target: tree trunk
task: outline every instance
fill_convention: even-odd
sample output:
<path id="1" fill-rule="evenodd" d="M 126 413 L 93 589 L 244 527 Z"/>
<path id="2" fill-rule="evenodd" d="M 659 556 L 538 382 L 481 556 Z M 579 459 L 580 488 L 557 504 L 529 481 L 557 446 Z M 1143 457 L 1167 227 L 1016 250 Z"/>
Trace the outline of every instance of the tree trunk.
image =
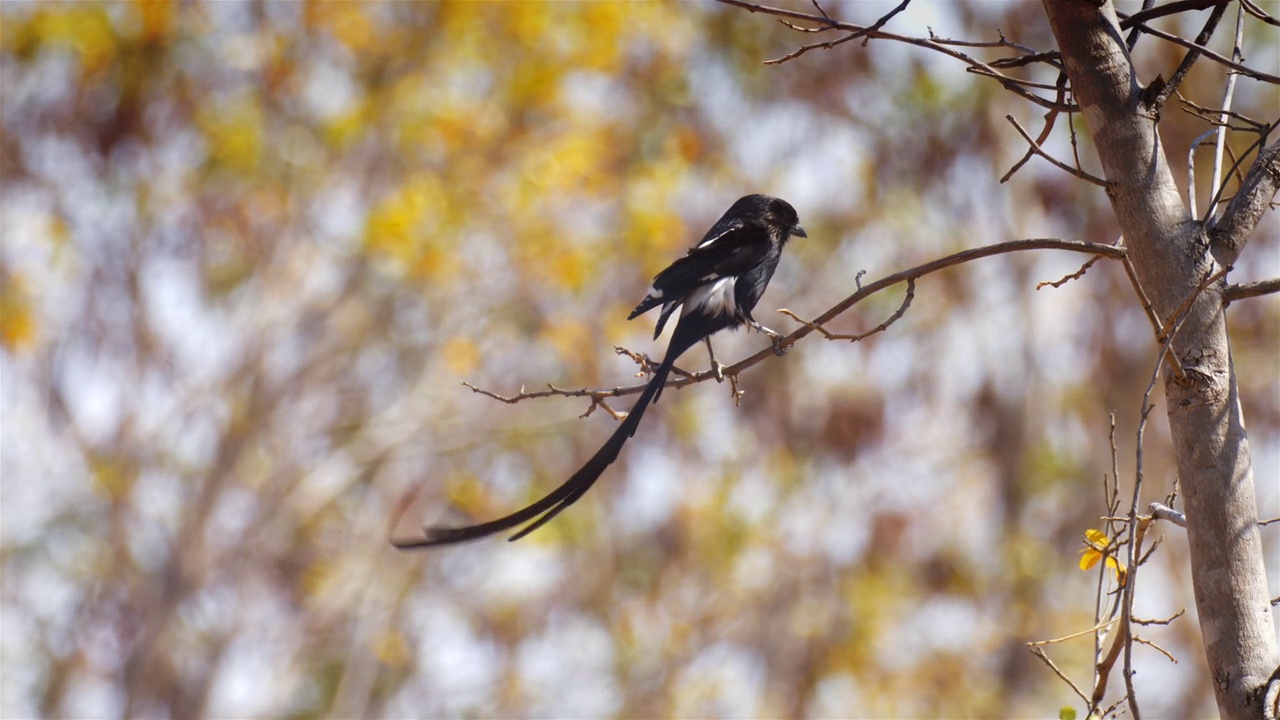
<path id="1" fill-rule="evenodd" d="M 1184 369 L 1184 378 L 1166 373 L 1166 404 L 1186 512 L 1195 596 L 1207 658 L 1221 716 L 1228 718 L 1262 717 L 1264 685 L 1280 661 L 1267 589 L 1250 457 L 1227 335 L 1221 280 L 1203 290 L 1189 309 L 1173 343 L 1173 353 Z M 1159 109 L 1150 107 L 1137 80 L 1111 3 L 1087 0 L 1043 0 L 1076 99 L 1094 137 L 1109 186 L 1107 191 L 1141 284 L 1166 326 L 1206 279 L 1221 269 L 1211 251 L 1205 226 L 1190 217 L 1175 185 L 1155 127 Z"/>

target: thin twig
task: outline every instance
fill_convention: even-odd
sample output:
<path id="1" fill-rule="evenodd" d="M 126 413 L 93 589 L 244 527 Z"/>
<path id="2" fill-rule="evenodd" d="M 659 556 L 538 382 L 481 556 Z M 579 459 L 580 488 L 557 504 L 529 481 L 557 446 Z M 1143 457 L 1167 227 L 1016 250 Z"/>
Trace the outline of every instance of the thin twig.
<path id="1" fill-rule="evenodd" d="M 1092 695 L 1087 701 L 1088 705 L 1088 712 L 1085 717 L 1092 717 L 1098 708 L 1105 694 L 1111 671 L 1114 667 L 1121 649 L 1128 644 L 1129 628 L 1126 623 L 1120 623 L 1116 637 L 1112 641 L 1111 648 L 1101 662 L 1095 665 L 1095 680 Z"/>
<path id="2" fill-rule="evenodd" d="M 1117 619 L 1113 619 L 1098 623 L 1093 627 L 1064 636 L 1047 640 L 1026 642 L 1028 647 L 1044 645 L 1056 644 L 1104 629 L 1115 623 Z"/>
<path id="3" fill-rule="evenodd" d="M 1130 29 L 1140 23 L 1173 14 L 1189 11 L 1201 10 L 1216 6 L 1228 4 L 1230 0 L 1177 0 L 1158 7 L 1152 7 L 1152 3 L 1144 2 L 1144 10 L 1128 16 L 1118 13 L 1121 18 L 1120 27 L 1124 29 Z"/>
<path id="4" fill-rule="evenodd" d="M 1032 646 L 1031 651 L 1044 662 L 1057 674 L 1059 678 L 1066 682 L 1081 700 L 1087 703 L 1089 700 L 1076 684 L 1054 664 L 1041 647 L 1036 646 Z"/>
<path id="5" fill-rule="evenodd" d="M 1007 119 L 1030 145 L 1033 151 L 1038 155 L 1044 158 L 1057 167 L 1081 179 L 1104 188 L 1110 187 L 1108 182 L 1091 174 L 1063 163 L 1045 152 L 1017 121 L 1012 115 L 1005 115 Z"/>
<path id="6" fill-rule="evenodd" d="M 1152 641 L 1143 638 L 1135 634 L 1133 637 L 1134 641 L 1151 647 L 1163 654 L 1174 664 L 1178 664 L 1178 660 L 1171 653 Z"/>
<path id="7" fill-rule="evenodd" d="M 930 26 L 929 31 L 929 39 L 935 42 L 946 45 L 965 47 L 990 48 L 1012 48 L 1029 55 L 1044 54 L 1048 53 L 1037 53 L 1031 48 L 1008 40 L 1002 31 L 998 31 L 999 41 L 974 41 L 943 38 L 936 36 Z"/>
<path id="8" fill-rule="evenodd" d="M 1184 57 L 1172 76 L 1151 104 L 1156 108 L 1163 107 L 1169 98 L 1178 88 L 1200 55 L 1199 50 L 1191 50 Z M 1225 4 L 1215 7 L 1196 38 L 1197 45 L 1204 45 L 1208 43 L 1226 9 Z"/>
<path id="9" fill-rule="evenodd" d="M 1234 268 L 1228 265 L 1207 276 L 1197 287 L 1170 315 L 1166 327 L 1170 327 L 1180 317 L 1188 310 L 1203 291 L 1213 283 L 1222 278 Z M 1163 335 L 1157 335 L 1158 339 L 1162 341 L 1166 339 Z"/>
<path id="10" fill-rule="evenodd" d="M 1056 103 L 1027 90 L 1019 85 L 1019 80 L 1000 73 L 989 65 L 956 50 L 942 42 L 924 38 L 900 35 L 882 30 L 871 31 L 868 27 L 832 19 L 828 16 L 814 14 L 759 4 L 748 0 L 717 0 L 722 3 L 742 8 L 754 13 L 758 12 L 782 18 L 814 23 L 824 29 L 840 29 L 856 33 L 865 32 L 865 38 L 890 40 L 935 51 L 961 61 L 970 67 L 984 70 L 1008 90 L 1042 107 L 1070 112 L 1076 110 L 1076 106 Z M 803 31 L 809 29 L 797 27 Z"/>
<path id="11" fill-rule="evenodd" d="M 1127 48 L 1130 54 L 1134 52 L 1138 40 L 1141 36 L 1139 31 L 1131 28 L 1129 33 L 1125 40 Z M 1148 14 L 1154 8 L 1155 0 L 1143 0 L 1141 11 L 1135 14 L 1138 16 L 1143 16 Z"/>
<path id="12" fill-rule="evenodd" d="M 871 39 L 870 35 L 885 25 L 890 19 L 904 10 L 911 0 L 903 0 L 900 4 L 865 29 L 853 32 L 832 41 L 802 46 L 793 52 L 781 57 L 763 62 L 768 65 L 784 63 L 814 49 L 830 49 L 845 42 L 859 38 L 864 38 L 863 47 Z M 819 32 L 835 26 L 835 20 L 814 0 L 813 4 L 827 21 L 832 24 L 827 27 L 815 29 Z M 800 27 L 782 19 L 782 23 L 795 30 L 803 32 L 812 32 L 814 29 Z"/>
<path id="13" fill-rule="evenodd" d="M 1111 456 L 1111 478 L 1109 484 L 1104 473 L 1104 497 L 1109 514 L 1114 515 L 1118 510 L 1120 504 L 1118 477 L 1119 473 L 1116 434 L 1116 417 L 1113 411 L 1109 416 L 1109 440 Z M 1095 593 L 1095 623 L 1099 625 L 1103 623 L 1103 605 L 1106 593 L 1107 575 L 1104 561 L 1099 572 Z M 1103 648 L 1106 638 L 1105 625 L 1103 629 L 1094 634 L 1093 688 L 1097 688 L 1103 659 Z M 1107 521 L 1108 536 L 1114 537 L 1117 533 L 1114 521 Z M 1108 623 L 1115 621 L 1115 606 L 1113 605 Z M 1100 696 L 1095 693 L 1096 700 L 1100 701 Z M 1096 709 L 1091 705 L 1090 710 Z M 1105 681 L 1103 687 L 1105 691 Z"/>
<path id="14" fill-rule="evenodd" d="M 1033 145 L 1038 146 L 1046 142 L 1056 122 L 1059 112 L 1055 110 L 1049 110 L 1044 117 L 1045 124 L 1040 134 Z M 1005 183 L 1035 155 L 1034 149 L 1029 148 L 1020 160 L 1013 165 L 1000 180 L 1001 184 Z M 1065 99 L 1067 76 L 1064 72 L 1060 72 L 1056 85 L 1057 91 L 1056 101 L 1061 104 Z"/>
<path id="15" fill-rule="evenodd" d="M 1184 112 L 1194 115 L 1214 125 L 1220 125 L 1224 123 L 1216 117 L 1224 115 L 1232 119 L 1238 120 L 1248 125 L 1250 131 L 1261 133 L 1266 132 L 1271 128 L 1268 124 L 1260 122 L 1238 112 L 1225 108 L 1211 108 L 1200 105 L 1188 99 L 1178 92 L 1177 96 Z M 1232 129 L 1243 130 L 1239 128 Z"/>
<path id="16" fill-rule="evenodd" d="M 1146 620 L 1134 618 L 1133 623 L 1142 626 L 1154 626 L 1152 625 L 1166 626 L 1185 614 L 1185 609 L 1181 609 L 1171 616 L 1162 620 Z"/>
<path id="17" fill-rule="evenodd" d="M 1269 157 L 1271 163 L 1275 163 L 1274 146 L 1264 151 L 1261 150 L 1271 131 L 1280 125 L 1280 118 L 1276 124 L 1271 125 L 1252 143 L 1246 148 L 1240 159 L 1233 163 L 1230 172 L 1234 173 L 1241 164 L 1243 160 L 1256 150 L 1261 151 L 1253 167 L 1250 171 L 1250 177 L 1259 172 L 1264 173 L 1268 172 L 1267 166 Z M 1225 183 L 1217 188 L 1211 203 L 1216 204 L 1221 201 L 1221 197 L 1225 189 Z M 1222 217 L 1214 221 L 1212 225 L 1215 230 L 1222 220 L 1232 213 L 1230 205 Z M 1238 193 L 1246 190 L 1245 185 L 1238 189 Z"/>
<path id="18" fill-rule="evenodd" d="M 1164 336 L 1164 326 L 1160 318 L 1137 276 L 1136 271 L 1130 260 L 1126 257 L 1122 264 L 1140 302 L 1140 305 L 1148 317 L 1157 339 Z M 1185 377 L 1185 371 L 1176 355 L 1170 357 L 1173 364 L 1175 377 L 1181 380 Z"/>
<path id="19" fill-rule="evenodd" d="M 1197 52 L 1204 57 L 1256 80 L 1272 84 L 1280 85 L 1280 77 L 1259 71 L 1225 57 L 1209 49 L 1200 43 L 1190 41 L 1176 35 L 1164 32 L 1143 24 L 1136 26 L 1146 33 Z M 1226 6 L 1219 6 L 1214 10 L 1216 12 Z"/>
<path id="20" fill-rule="evenodd" d="M 1218 188 L 1221 181 L 1222 163 L 1227 130 L 1225 126 L 1219 126 L 1215 146 L 1215 150 L 1211 188 Z M 1237 17 L 1232 55 L 1232 60 L 1239 61 L 1243 59 L 1241 48 L 1243 40 L 1243 27 L 1245 12 L 1241 5 L 1237 10 Z M 1232 106 L 1238 74 L 1229 72 L 1227 78 L 1222 105 L 1225 113 L 1218 117 L 1224 125 L 1229 117 L 1225 114 Z M 1206 208 L 1202 222 L 1213 216 L 1218 204 L 1217 199 Z"/>
<path id="21" fill-rule="evenodd" d="M 1280 27 L 1280 21 L 1266 13 L 1251 0 L 1240 0 L 1242 5 L 1249 14 L 1259 19 L 1268 24 Z"/>
<path id="22" fill-rule="evenodd" d="M 862 340 L 870 336 L 887 330 L 889 326 L 903 317 L 914 298 L 915 292 L 915 278 L 907 279 L 907 288 L 903 302 L 897 310 L 886 320 L 871 330 L 857 334 L 840 334 L 830 332 L 821 325 L 803 319 L 790 310 L 783 307 L 777 311 L 818 332 L 827 340 L 847 340 L 852 343 Z"/>
<path id="23" fill-rule="evenodd" d="M 1038 62 L 1042 62 L 1060 71 L 1062 71 L 1061 56 L 1058 50 L 1026 54 L 1020 56 L 996 59 L 988 64 L 992 67 L 1001 68 L 1023 67 Z"/>
<path id="24" fill-rule="evenodd" d="M 1187 155 L 1188 169 L 1187 203 L 1188 209 L 1188 219 L 1196 218 L 1198 214 L 1196 197 L 1195 164 L 1195 153 L 1198 148 L 1208 143 L 1211 136 L 1215 133 L 1215 129 L 1211 128 L 1195 138 L 1189 146 Z"/>
<path id="25" fill-rule="evenodd" d="M 1094 256 L 1088 260 L 1075 272 L 1067 275 L 1056 281 L 1045 281 L 1037 283 L 1035 287 L 1037 291 L 1045 287 L 1059 288 L 1068 282 L 1082 278 L 1088 270 L 1099 258 L 1099 256 Z"/>

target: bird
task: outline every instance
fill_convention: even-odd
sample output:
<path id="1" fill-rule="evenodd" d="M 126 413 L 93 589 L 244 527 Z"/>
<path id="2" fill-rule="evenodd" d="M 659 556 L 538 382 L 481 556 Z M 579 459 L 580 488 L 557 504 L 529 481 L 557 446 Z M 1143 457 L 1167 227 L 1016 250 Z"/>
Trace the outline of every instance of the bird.
<path id="1" fill-rule="evenodd" d="M 521 510 L 491 521 L 460 527 L 431 526 L 424 529 L 422 537 L 391 541 L 399 550 L 413 550 L 459 544 L 520 528 L 507 539 L 517 541 L 542 526 L 578 500 L 616 459 L 627 440 L 634 435 L 648 406 L 657 402 L 677 359 L 695 345 L 706 341 L 709 353 L 712 334 L 746 325 L 769 336 L 775 352 L 782 355 L 781 335 L 758 323 L 751 314 L 773 276 L 785 245 L 791 237 L 808 237 L 794 208 L 786 200 L 756 193 L 738 199 L 687 254 L 656 275 L 646 295 L 628 317 L 629 321 L 661 305 L 653 339 L 657 340 L 669 318 L 679 308 L 681 312 L 663 358 L 633 406 L 607 441 L 582 467 L 552 492 Z M 720 367 L 711 353 L 712 365 L 719 377 Z"/>

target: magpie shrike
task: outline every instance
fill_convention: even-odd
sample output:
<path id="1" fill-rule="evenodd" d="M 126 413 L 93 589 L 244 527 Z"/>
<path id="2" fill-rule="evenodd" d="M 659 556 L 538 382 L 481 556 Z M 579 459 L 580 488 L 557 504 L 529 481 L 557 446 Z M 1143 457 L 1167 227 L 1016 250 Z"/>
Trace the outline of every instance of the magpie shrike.
<path id="1" fill-rule="evenodd" d="M 618 456 L 623 445 L 634 434 L 649 403 L 657 401 L 677 358 L 699 342 L 708 341 L 712 334 L 746 324 L 770 336 L 776 352 L 781 354 L 780 335 L 756 322 L 751 313 L 773 275 L 786 242 L 793 236 L 808 237 L 793 207 L 782 199 L 756 194 L 741 198 L 728 210 L 695 247 L 656 276 L 648 293 L 627 318 L 631 319 L 661 305 L 654 338 L 677 308 L 682 310 L 665 355 L 637 401 L 610 438 L 585 465 L 551 493 L 523 509 L 495 520 L 465 527 L 427 527 L 421 539 L 393 541 L 395 548 L 406 550 L 462 543 L 524 526 L 508 539 L 517 540 L 543 525 L 580 498 Z"/>

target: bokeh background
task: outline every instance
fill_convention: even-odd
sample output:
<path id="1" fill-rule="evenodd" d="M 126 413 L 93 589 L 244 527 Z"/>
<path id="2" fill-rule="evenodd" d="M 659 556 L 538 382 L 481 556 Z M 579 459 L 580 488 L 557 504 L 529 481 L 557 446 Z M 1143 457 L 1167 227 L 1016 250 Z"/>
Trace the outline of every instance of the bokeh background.
<path id="1" fill-rule="evenodd" d="M 572 472 L 612 430 L 613 419 L 562 397 L 507 406 L 467 391 L 463 380 L 505 394 L 524 386 L 607 387 L 634 382 L 635 365 L 612 346 L 660 354 L 650 319 L 624 320 L 655 272 L 690 246 L 739 195 L 776 193 L 796 205 L 810 237 L 792 243 L 756 317 L 780 331 L 797 327 L 774 308 L 813 317 L 853 291 L 858 271 L 874 279 L 963 248 L 1031 236 L 1114 242 L 1118 235 L 1103 193 L 1035 159 L 1003 186 L 998 180 L 1026 149 L 1004 115 L 1037 132 L 1044 113 L 937 53 L 887 42 L 850 43 L 771 67 L 761 63 L 810 40 L 765 17 L 709 3 L 3 3 L 0 7 L 0 225 L 2 598 L 0 710 L 4 717 L 1047 717 L 1079 701 L 1024 645 L 1090 628 L 1098 573 L 1077 569 L 1084 530 L 1100 526 L 1114 412 L 1123 495 L 1131 488 L 1136 422 L 1157 347 L 1120 266 L 1106 261 L 1060 289 L 1034 287 L 1077 270 L 1085 256 L 1042 251 L 987 259 L 923 279 L 908 314 L 887 332 L 853 345 L 810 338 L 742 375 L 742 406 L 711 382 L 667 394 L 599 486 L 553 523 L 515 545 L 495 540 L 427 554 L 398 554 L 386 541 L 428 523 L 491 519 L 543 494 Z M 1162 525 L 1163 543 L 1141 576 L 1140 617 L 1187 616 L 1140 632 L 1179 658 L 1138 646 L 1136 687 L 1150 716 L 1212 716 L 1181 531 Z M 1273 296 L 1231 306 L 1232 337 L 1264 517 L 1280 516 L 1280 302 Z M 1054 46 L 1039 3 L 916 3 L 888 27 L 904 34 Z M 1147 432 L 1146 503 L 1171 492 L 1174 475 L 1161 403 Z M 1248 247 L 1231 280 L 1263 279 L 1280 271 L 1274 212 Z M 1208 126 L 1171 106 L 1160 126 L 1184 188 L 1188 144 Z M 897 309 L 901 288 L 857 306 L 832 329 L 865 331 Z M 1170 74 L 1184 51 L 1146 36 L 1136 54 L 1144 79 Z M 1206 107 L 1221 103 L 1222 68 L 1200 61 L 1182 91 Z M 1049 649 L 1062 670 L 1087 685 L 1093 648 L 1087 636 Z M 1241 80 L 1235 109 L 1269 121 L 1280 101 L 1276 89 Z M 757 333 L 718 338 L 719 358 L 734 361 L 767 345 Z M 843 18 L 870 23 L 891 3 L 829 4 Z M 1277 585 L 1278 524 L 1264 529 L 1273 594 Z M 1275 38 L 1259 25 L 1244 40 L 1261 60 Z M 1199 29 L 1196 15 L 1156 23 L 1183 34 Z M 1076 121 L 1085 169 L 1098 168 L 1082 122 Z M 1071 157 L 1064 117 L 1048 148 Z M 1201 208 L 1208 196 L 1206 150 L 1199 163 Z"/>

